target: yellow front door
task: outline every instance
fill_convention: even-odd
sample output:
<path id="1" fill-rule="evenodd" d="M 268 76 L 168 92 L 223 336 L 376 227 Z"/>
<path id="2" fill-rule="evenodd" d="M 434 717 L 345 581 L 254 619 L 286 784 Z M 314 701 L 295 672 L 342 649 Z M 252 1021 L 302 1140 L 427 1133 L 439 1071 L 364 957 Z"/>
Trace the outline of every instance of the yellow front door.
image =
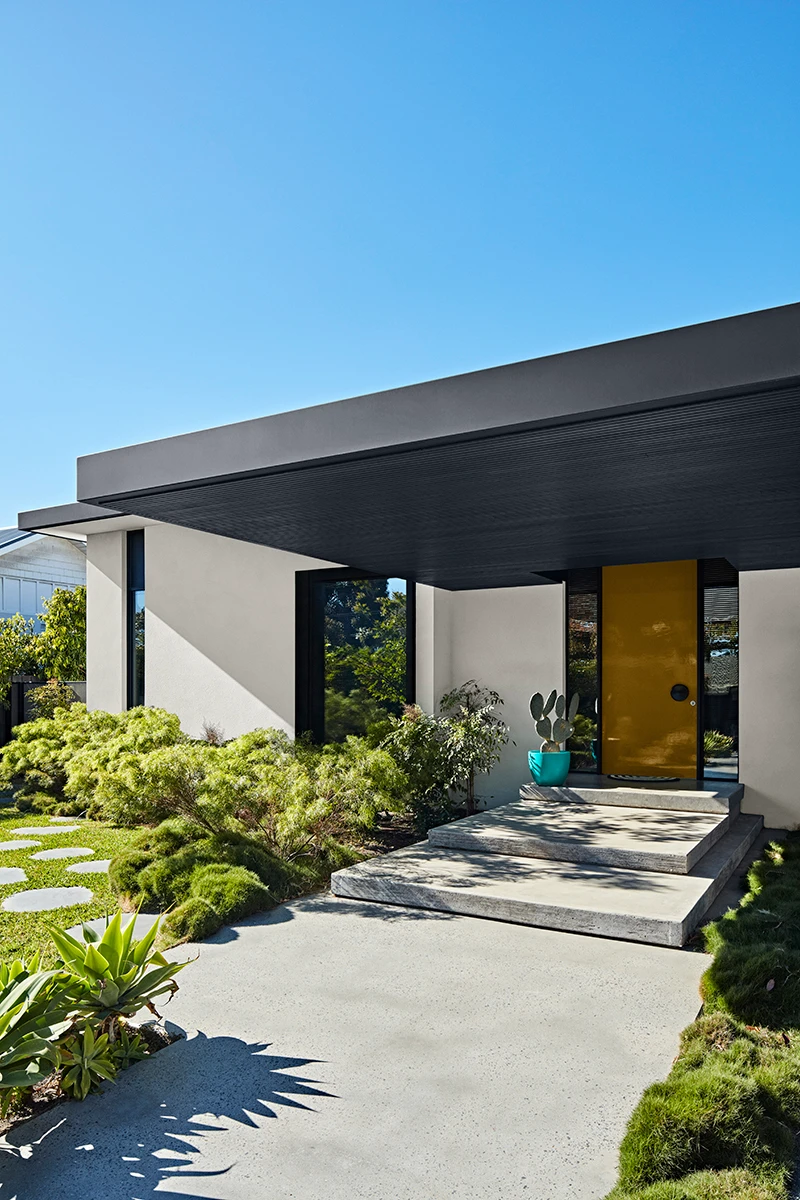
<path id="1" fill-rule="evenodd" d="M 602 769 L 604 773 L 696 777 L 698 724 L 697 667 L 698 620 L 697 587 L 697 562 L 684 561 L 604 567 L 602 574 Z"/>

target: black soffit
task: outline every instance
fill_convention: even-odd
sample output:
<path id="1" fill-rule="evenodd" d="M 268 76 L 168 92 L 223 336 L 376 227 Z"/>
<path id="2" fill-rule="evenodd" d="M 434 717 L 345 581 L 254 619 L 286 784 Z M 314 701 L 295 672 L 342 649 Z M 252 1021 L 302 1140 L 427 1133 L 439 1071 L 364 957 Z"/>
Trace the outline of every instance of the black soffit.
<path id="1" fill-rule="evenodd" d="M 800 499 L 796 461 L 800 390 L 792 390 L 592 422 L 577 426 L 541 429 L 235 480 L 224 480 L 131 500 L 131 512 L 388 574 L 400 574 L 452 588 L 531 583 L 535 574 L 581 565 L 689 557 L 727 557 L 743 568 L 798 565 Z"/>
<path id="2" fill-rule="evenodd" d="M 129 496 L 108 496 L 101 501 L 128 513 L 315 557 L 376 573 L 409 578 L 452 590 L 537 583 L 571 568 L 686 558 L 726 558 L 740 569 L 800 566 L 800 386 L 795 385 L 566 425 L 552 425 L 341 460 Z"/>

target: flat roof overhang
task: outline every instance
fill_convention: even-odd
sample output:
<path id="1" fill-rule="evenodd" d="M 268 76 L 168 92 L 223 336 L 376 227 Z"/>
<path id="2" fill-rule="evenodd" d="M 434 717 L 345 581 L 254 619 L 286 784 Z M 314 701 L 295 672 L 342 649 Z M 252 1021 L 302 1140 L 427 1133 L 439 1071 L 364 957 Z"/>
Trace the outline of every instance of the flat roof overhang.
<path id="1" fill-rule="evenodd" d="M 531 584 L 576 567 L 682 558 L 725 557 L 741 569 L 800 566 L 800 304 L 796 304 L 281 414 L 89 456 L 78 461 L 78 500 L 151 520 L 164 521 L 451 589 Z"/>

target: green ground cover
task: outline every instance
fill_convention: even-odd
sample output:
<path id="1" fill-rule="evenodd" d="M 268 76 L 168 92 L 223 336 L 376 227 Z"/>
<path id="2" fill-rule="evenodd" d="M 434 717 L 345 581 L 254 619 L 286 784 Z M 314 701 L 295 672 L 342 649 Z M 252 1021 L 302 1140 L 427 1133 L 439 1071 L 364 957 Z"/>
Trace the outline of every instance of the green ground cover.
<path id="1" fill-rule="evenodd" d="M 648 1087 L 631 1118 L 620 1151 L 619 1183 L 607 1200 L 788 1200 L 800 1127 L 800 834 L 792 834 L 780 843 L 772 843 L 748 873 L 749 890 L 739 906 L 703 930 L 706 949 L 714 956 L 701 982 L 703 1014 L 682 1033 L 679 1053 L 666 1080 Z"/>
<path id="2" fill-rule="evenodd" d="M 28 876 L 27 881 L 0 886 L 0 902 L 15 892 L 54 886 L 87 886 L 93 893 L 93 902 L 37 913 L 11 913 L 0 910 L 0 962 L 8 962 L 19 956 L 29 958 L 37 949 L 43 953 L 45 966 L 51 964 L 56 956 L 47 934 L 47 924 L 68 928 L 82 921 L 113 913 L 119 905 L 105 873 L 79 875 L 65 870 L 72 862 L 92 860 L 90 858 L 35 861 L 30 856 L 40 850 L 80 846 L 94 849 L 93 859 L 110 859 L 126 849 L 136 833 L 136 829 L 115 827 L 105 822 L 75 818 L 68 823 L 80 826 L 75 832 L 45 835 L 38 839 L 40 846 L 0 852 L 0 867 L 22 867 Z M 0 842 L 19 840 L 27 835 L 11 833 L 16 828 L 50 825 L 49 817 L 39 813 L 22 814 L 12 805 L 0 807 Z"/>

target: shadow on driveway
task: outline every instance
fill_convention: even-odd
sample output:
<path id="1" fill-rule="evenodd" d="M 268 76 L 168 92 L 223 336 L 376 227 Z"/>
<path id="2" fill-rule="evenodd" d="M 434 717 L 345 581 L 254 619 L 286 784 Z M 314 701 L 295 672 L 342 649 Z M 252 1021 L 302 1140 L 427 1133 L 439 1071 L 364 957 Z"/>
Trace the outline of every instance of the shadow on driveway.
<path id="1" fill-rule="evenodd" d="M 235 1163 L 212 1170 L 200 1166 L 208 1150 L 213 1153 L 213 1136 L 237 1124 L 266 1131 L 265 1119 L 277 1119 L 281 1108 L 303 1109 L 312 1115 L 319 1100 L 335 1098 L 314 1080 L 292 1072 L 311 1066 L 316 1060 L 269 1055 L 267 1044 L 251 1043 L 232 1037 L 207 1037 L 201 1032 L 180 1041 L 121 1075 L 119 1082 L 81 1104 L 64 1104 L 11 1132 L 0 1150 L 0 1196 L 5 1200 L 82 1200 L 100 1196 L 115 1200 L 139 1200 L 164 1191 L 158 1186 L 171 1179 L 190 1180 L 226 1174 Z M 206 1184 L 202 1192 L 203 1200 L 213 1197 Z M 196 1193 L 180 1190 L 180 1197 L 193 1197 Z"/>

